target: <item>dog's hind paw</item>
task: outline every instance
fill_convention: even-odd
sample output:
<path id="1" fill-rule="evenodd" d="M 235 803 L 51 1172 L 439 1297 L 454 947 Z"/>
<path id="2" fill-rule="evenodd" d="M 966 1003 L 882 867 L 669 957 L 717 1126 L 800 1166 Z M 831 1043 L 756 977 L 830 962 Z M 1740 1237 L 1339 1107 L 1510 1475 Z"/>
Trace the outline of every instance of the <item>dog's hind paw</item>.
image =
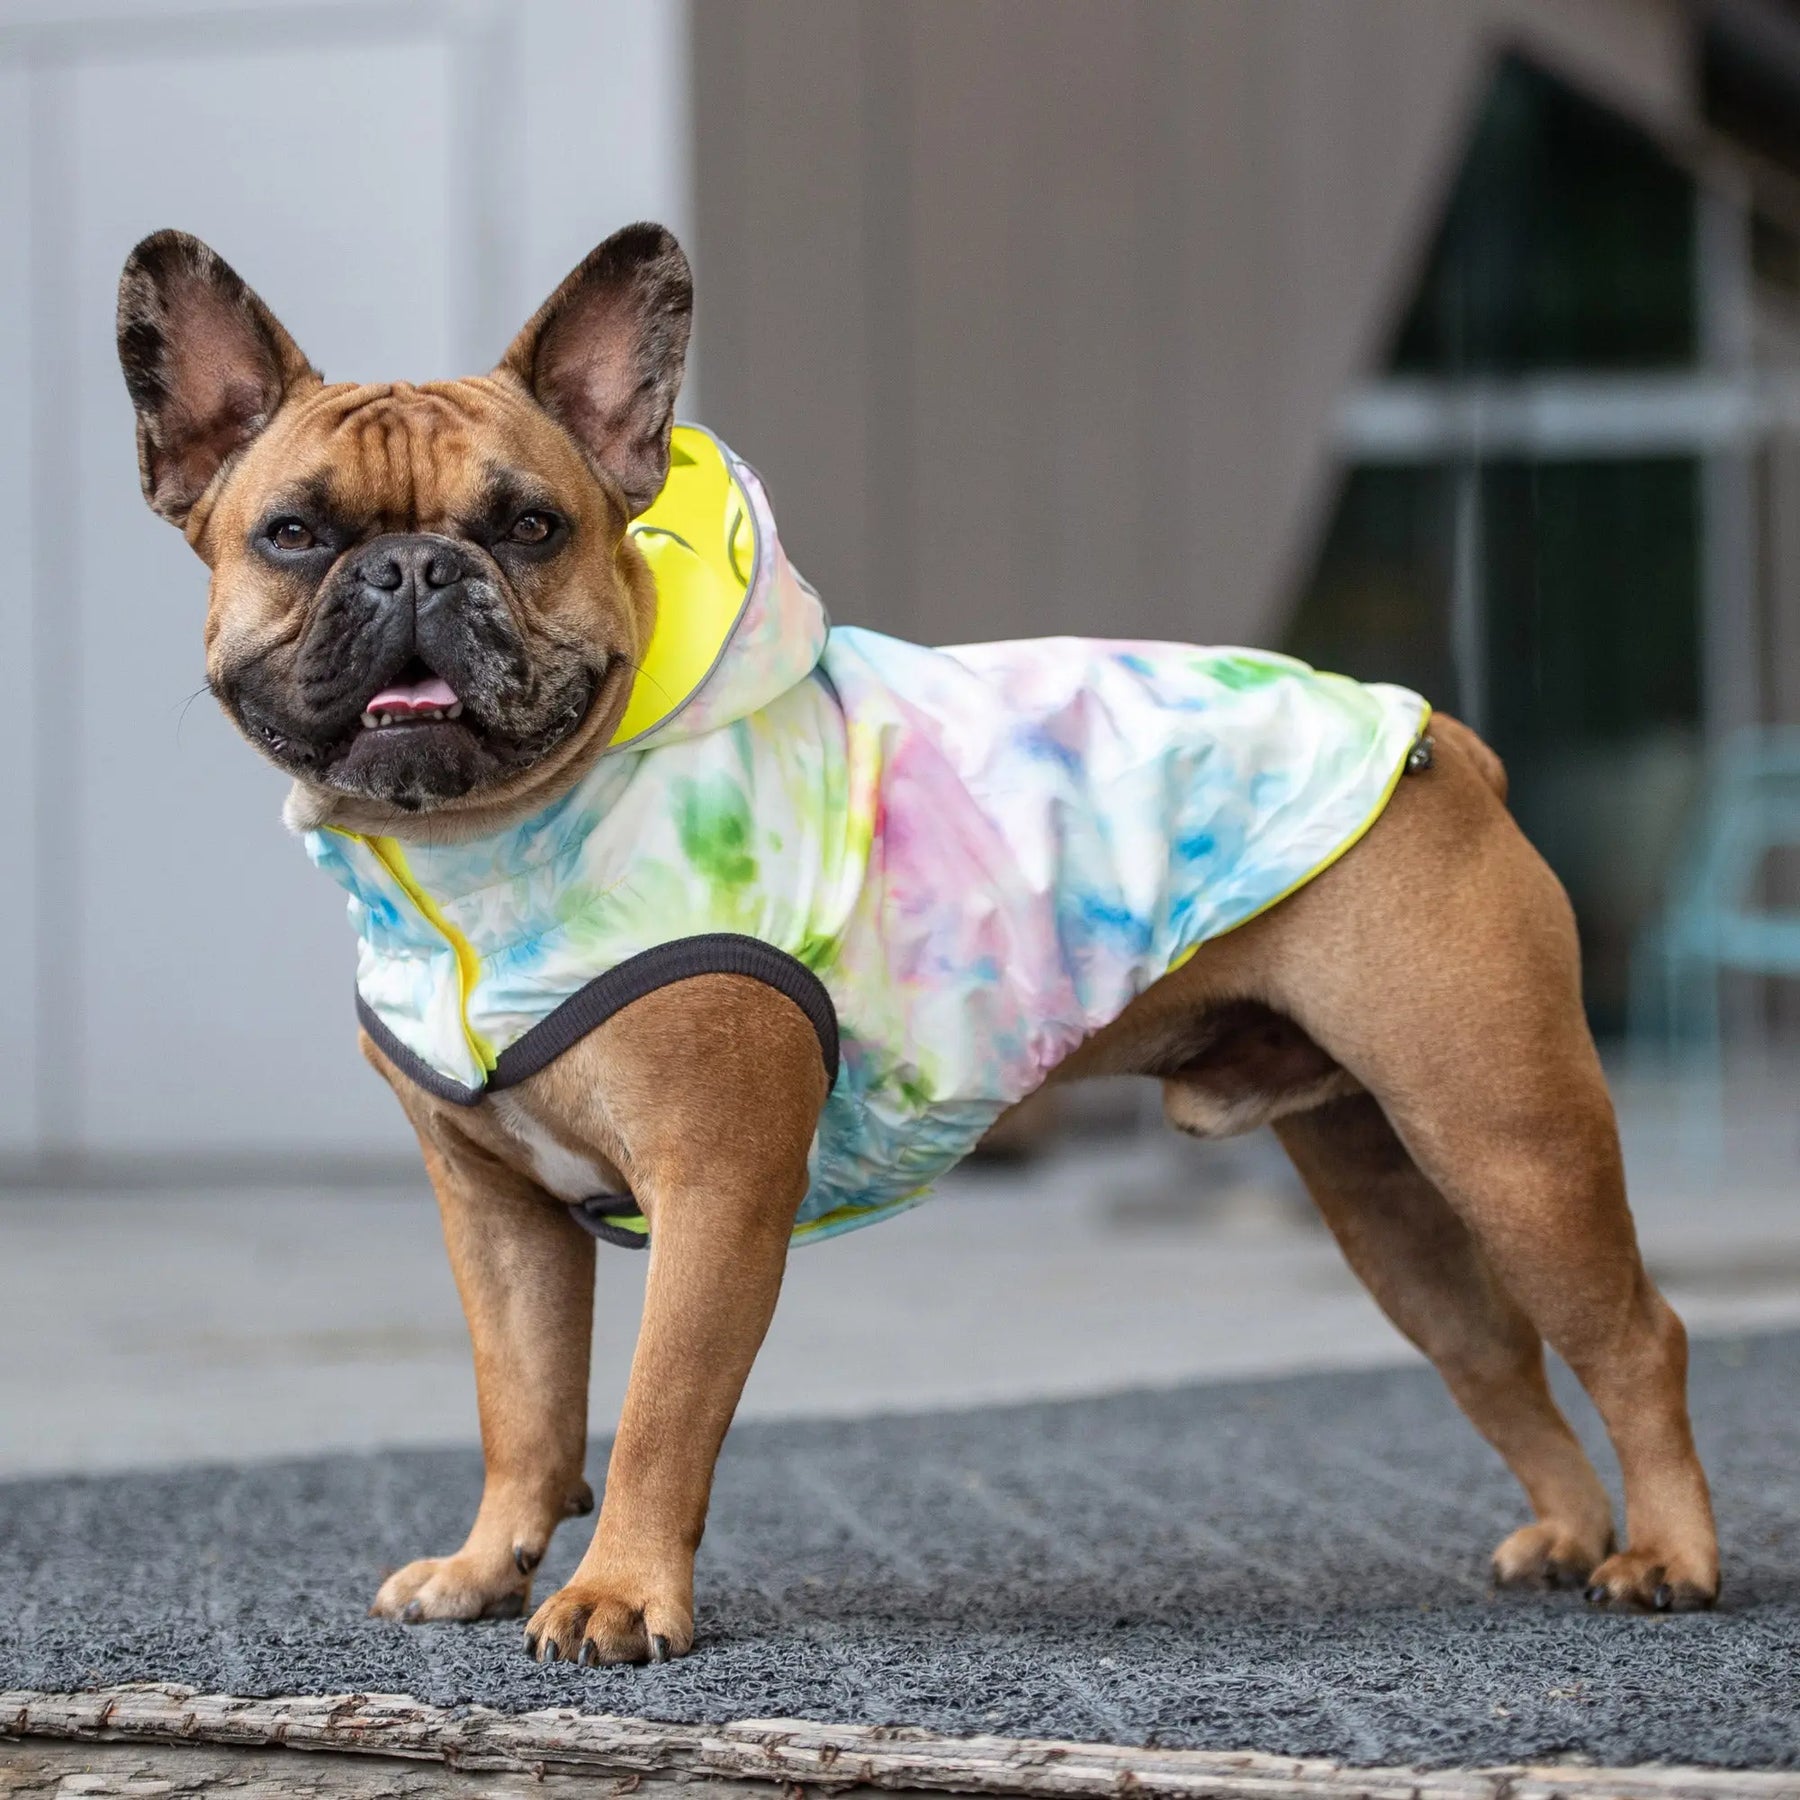
<path id="1" fill-rule="evenodd" d="M 1516 1530 L 1494 1550 L 1492 1561 L 1494 1583 L 1501 1587 L 1584 1588 L 1597 1565 L 1614 1548 L 1610 1526 L 1587 1533 L 1551 1522 L 1539 1522 Z"/>
<path id="2" fill-rule="evenodd" d="M 1585 1597 L 1596 1606 L 1645 1611 L 1676 1612 L 1704 1610 L 1716 1604 L 1720 1585 L 1716 1561 L 1650 1549 L 1632 1549 L 1611 1557 L 1595 1569 Z"/>

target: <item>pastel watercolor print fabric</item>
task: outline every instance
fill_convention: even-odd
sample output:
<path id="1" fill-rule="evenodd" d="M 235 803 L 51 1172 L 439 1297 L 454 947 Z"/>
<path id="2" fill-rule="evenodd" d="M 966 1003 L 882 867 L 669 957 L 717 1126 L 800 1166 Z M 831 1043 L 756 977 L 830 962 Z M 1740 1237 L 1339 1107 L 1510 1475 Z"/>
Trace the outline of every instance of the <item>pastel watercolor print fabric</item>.
<path id="1" fill-rule="evenodd" d="M 508 831 L 471 843 L 437 847 L 314 831 L 307 849 L 349 892 L 362 998 L 397 1039 L 441 1076 L 480 1090 L 499 1053 L 594 978 L 643 950 L 702 933 L 744 933 L 789 954 L 819 977 L 839 1014 L 841 1063 L 818 1130 L 797 1237 L 824 1237 L 908 1206 L 1085 1037 L 1202 944 L 1266 909 L 1340 856 L 1380 814 L 1430 713 L 1414 692 L 1317 673 L 1289 657 L 1240 649 L 1060 638 L 934 649 L 827 622 L 819 601 L 784 558 L 762 483 L 704 431 L 679 426 L 669 487 L 633 530 L 656 572 L 662 613 L 622 732 L 576 789 Z"/>

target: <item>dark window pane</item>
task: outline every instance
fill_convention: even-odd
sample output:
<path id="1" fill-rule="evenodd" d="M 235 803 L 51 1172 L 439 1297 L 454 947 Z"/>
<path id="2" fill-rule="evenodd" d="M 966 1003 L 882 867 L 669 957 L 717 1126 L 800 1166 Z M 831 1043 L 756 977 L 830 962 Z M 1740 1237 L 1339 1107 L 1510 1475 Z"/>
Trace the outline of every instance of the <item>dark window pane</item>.
<path id="1" fill-rule="evenodd" d="M 1591 739 L 1621 739 L 1670 726 L 1691 727 L 1698 723 L 1700 682 L 1697 610 L 1699 527 L 1698 466 L 1689 459 L 1632 462 L 1488 465 L 1483 473 L 1488 679 L 1484 721 L 1497 750 L 1551 753 L 1566 745 L 1572 755 Z"/>
<path id="2" fill-rule="evenodd" d="M 1690 362 L 1696 353 L 1693 194 L 1690 180 L 1637 128 L 1522 60 L 1501 63 L 1482 110 L 1417 297 L 1400 331 L 1391 363 L 1402 373 L 1512 374 L 1551 368 L 1638 368 Z"/>
<path id="3" fill-rule="evenodd" d="M 1490 466 L 1483 474 L 1487 672 L 1486 733 L 1509 767 L 1512 812 L 1568 888 L 1581 931 L 1587 1001 L 1597 1030 L 1623 1029 L 1633 942 L 1661 901 L 1697 772 L 1700 742 L 1699 473 L 1691 459 L 1635 462 Z"/>

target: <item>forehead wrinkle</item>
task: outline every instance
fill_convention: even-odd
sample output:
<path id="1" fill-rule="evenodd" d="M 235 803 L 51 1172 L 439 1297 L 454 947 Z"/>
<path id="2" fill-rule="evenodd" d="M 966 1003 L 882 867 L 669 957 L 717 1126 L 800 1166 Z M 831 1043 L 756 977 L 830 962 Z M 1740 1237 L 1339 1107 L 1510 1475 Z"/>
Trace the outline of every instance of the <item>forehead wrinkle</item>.
<path id="1" fill-rule="evenodd" d="M 336 384 L 316 390 L 281 413 L 277 426 L 251 452 L 271 474 L 298 461 L 306 470 L 327 472 L 333 500 L 359 529 L 456 528 L 458 520 L 483 500 L 494 462 L 540 471 L 536 504 L 576 504 L 587 470 L 559 429 L 543 417 L 530 397 L 491 377 L 474 377 L 427 384 Z"/>
<path id="2" fill-rule="evenodd" d="M 411 523 L 416 528 L 422 526 L 426 513 L 425 477 L 429 469 L 428 437 L 429 429 L 422 417 L 402 414 L 396 418 L 398 444 L 406 458 L 406 477 L 411 503 Z"/>
<path id="3" fill-rule="evenodd" d="M 427 395 L 411 413 L 409 437 L 415 495 L 420 520 L 441 523 L 448 513 L 446 497 L 451 484 L 451 471 L 464 446 L 463 435 L 447 409 Z"/>
<path id="4" fill-rule="evenodd" d="M 294 421 L 299 425 L 333 434 L 358 414 L 381 404 L 392 395 L 392 384 L 364 384 L 338 383 L 321 387 L 303 399 L 294 410 Z"/>
<path id="5" fill-rule="evenodd" d="M 348 441 L 351 463 L 366 494 L 369 505 L 382 527 L 387 527 L 407 510 L 407 495 L 396 492 L 384 408 L 371 408 L 360 412 L 344 422 L 340 429 Z"/>
<path id="6" fill-rule="evenodd" d="M 457 409 L 438 396 L 401 386 L 380 404 L 369 406 L 342 423 L 353 439 L 354 460 L 376 507 L 393 527 L 417 528 L 446 516 L 455 471 L 465 459 L 468 441 Z"/>
<path id="7" fill-rule="evenodd" d="M 417 497 L 413 481 L 413 469 L 408 432 L 403 412 L 391 405 L 378 414 L 381 450 L 385 461 L 389 491 L 396 496 L 396 523 L 412 527 L 417 521 Z"/>

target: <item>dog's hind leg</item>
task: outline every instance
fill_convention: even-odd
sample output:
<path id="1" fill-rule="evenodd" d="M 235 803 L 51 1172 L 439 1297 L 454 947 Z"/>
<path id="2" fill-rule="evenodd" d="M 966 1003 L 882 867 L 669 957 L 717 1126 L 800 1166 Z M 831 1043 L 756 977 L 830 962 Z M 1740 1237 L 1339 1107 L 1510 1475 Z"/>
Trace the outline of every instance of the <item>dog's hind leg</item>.
<path id="1" fill-rule="evenodd" d="M 1383 1104 L 1410 1151 L 1469 1227 L 1496 1276 L 1579 1378 L 1605 1423 L 1624 1477 L 1626 1548 L 1596 1568 L 1588 1597 L 1604 1603 L 1682 1610 L 1712 1605 L 1719 1586 L 1717 1539 L 1706 1480 L 1695 1447 L 1686 1399 L 1687 1333 L 1645 1270 L 1626 1200 L 1622 1161 L 1611 1104 L 1570 980 L 1565 1029 L 1544 1032 L 1533 1045 L 1519 1041 L 1537 1002 L 1495 1007 L 1493 1017 L 1458 1044 L 1440 1043 L 1438 1057 L 1418 1059 L 1399 1082 L 1382 1091 Z M 1519 994 L 1527 972 L 1521 967 L 1504 987 Z"/>
<path id="2" fill-rule="evenodd" d="M 1398 1329 L 1431 1359 L 1464 1412 L 1504 1459 L 1525 1491 L 1536 1517 L 1503 1540 L 1492 1556 L 1495 1579 L 1501 1584 L 1582 1586 L 1613 1545 L 1611 1506 L 1598 1476 L 1547 1389 L 1540 1333 L 1498 1282 L 1469 1229 L 1417 1168 L 1371 1097 L 1361 1094 L 1279 1119 L 1276 1130 L 1351 1266 Z"/>
<path id="3" fill-rule="evenodd" d="M 1400 788 L 1368 847 L 1346 858 L 1271 916 L 1288 935 L 1271 959 L 1270 999 L 1378 1099 L 1399 1140 L 1469 1229 L 1496 1278 L 1580 1379 L 1604 1420 L 1624 1476 L 1626 1547 L 1595 1569 L 1590 1596 L 1618 1604 L 1678 1609 L 1710 1605 L 1718 1592 L 1717 1543 L 1707 1484 L 1696 1453 L 1686 1400 L 1686 1332 L 1645 1271 L 1626 1198 L 1622 1158 L 1610 1097 L 1582 1009 L 1576 931 L 1566 896 L 1451 738 L 1444 740 L 1435 770 Z"/>

